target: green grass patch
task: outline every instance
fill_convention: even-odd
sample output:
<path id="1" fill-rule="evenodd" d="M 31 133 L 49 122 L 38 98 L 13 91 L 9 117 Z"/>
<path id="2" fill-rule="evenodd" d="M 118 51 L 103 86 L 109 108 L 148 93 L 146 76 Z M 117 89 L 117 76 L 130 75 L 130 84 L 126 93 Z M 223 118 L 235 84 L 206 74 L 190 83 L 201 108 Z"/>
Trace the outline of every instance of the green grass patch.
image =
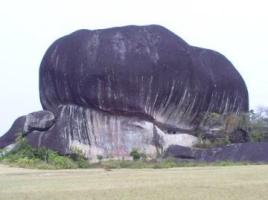
<path id="1" fill-rule="evenodd" d="M 0 199 L 17 200 L 45 200 L 49 199 L 58 200 L 88 199 L 107 200 L 138 200 L 142 199 L 151 200 L 175 200 L 179 199 L 186 200 L 239 200 L 243 199 L 252 200 L 263 200 L 267 199 L 268 193 L 268 165 L 228 166 L 191 167 L 162 169 L 114 169 L 110 170 L 96 169 L 54 170 L 36 170 L 11 167 L 0 164 Z"/>
<path id="2" fill-rule="evenodd" d="M 134 169 L 141 169 L 145 168 L 158 169 L 172 168 L 183 167 L 195 167 L 216 166 L 234 166 L 249 165 L 253 164 L 253 163 L 245 162 L 222 161 L 216 162 L 208 162 L 188 161 L 178 160 L 170 158 L 169 159 L 149 160 L 148 161 L 142 160 L 133 161 L 131 160 L 112 160 L 104 161 L 100 163 L 91 163 L 88 168 L 94 168 L 115 169 L 121 169 L 125 168 Z M 254 163 L 256 165 L 257 164 L 263 164 L 261 163 Z"/>
<path id="3" fill-rule="evenodd" d="M 87 159 L 85 159 L 83 155 L 79 153 L 75 153 L 69 156 L 64 156 L 60 155 L 56 152 L 49 149 L 43 148 L 32 148 L 24 138 L 20 138 L 16 146 L 12 151 L 3 153 L 3 150 L 0 157 L 0 162 L 8 165 L 21 167 L 26 168 L 50 169 L 66 169 L 85 168 L 89 168 L 89 163 Z"/>

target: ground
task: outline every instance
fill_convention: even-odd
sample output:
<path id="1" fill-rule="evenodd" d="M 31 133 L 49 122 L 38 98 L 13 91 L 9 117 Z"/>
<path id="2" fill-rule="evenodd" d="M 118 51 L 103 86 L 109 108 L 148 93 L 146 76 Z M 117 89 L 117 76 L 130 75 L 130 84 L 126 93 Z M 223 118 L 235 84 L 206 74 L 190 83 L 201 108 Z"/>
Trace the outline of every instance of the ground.
<path id="1" fill-rule="evenodd" d="M 48 170 L 39 170 L 12 168 L 4 165 L 0 165 L 0 200 L 26 199 L 29 200 L 33 199 L 38 200 L 67 200 L 71 199 L 102 200 L 118 200 L 122 199 L 131 200 L 154 200 L 158 199 L 163 200 L 199 200 L 219 200 L 250 199 L 254 200 L 259 199 L 267 199 L 268 193 L 268 165 L 231 166 L 213 167 L 192 167 L 161 169 L 113 169 L 109 171 L 102 169 Z"/>

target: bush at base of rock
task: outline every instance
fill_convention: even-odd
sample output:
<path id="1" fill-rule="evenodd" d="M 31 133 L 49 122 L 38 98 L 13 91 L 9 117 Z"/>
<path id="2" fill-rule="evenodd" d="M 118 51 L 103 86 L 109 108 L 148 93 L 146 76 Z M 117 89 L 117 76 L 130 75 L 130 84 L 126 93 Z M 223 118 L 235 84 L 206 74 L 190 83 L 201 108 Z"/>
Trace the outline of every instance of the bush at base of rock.
<path id="1" fill-rule="evenodd" d="M 89 162 L 81 156 L 80 155 L 74 156 L 62 156 L 57 153 L 57 152 L 44 148 L 32 148 L 28 143 L 26 139 L 21 137 L 20 136 L 17 140 L 17 144 L 15 148 L 11 151 L 2 156 L 1 156 L 0 160 L 5 163 L 16 165 L 20 167 L 31 168 L 41 168 L 62 169 L 81 168 L 85 168 L 89 167 Z M 76 159 L 73 158 L 75 157 Z"/>

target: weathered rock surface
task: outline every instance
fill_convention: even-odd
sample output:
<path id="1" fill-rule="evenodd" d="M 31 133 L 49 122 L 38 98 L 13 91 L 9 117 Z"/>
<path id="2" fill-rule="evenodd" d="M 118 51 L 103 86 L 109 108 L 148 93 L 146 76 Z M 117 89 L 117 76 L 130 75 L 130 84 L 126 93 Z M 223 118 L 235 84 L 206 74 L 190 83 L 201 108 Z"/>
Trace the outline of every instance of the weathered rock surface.
<path id="1" fill-rule="evenodd" d="M 239 144 L 233 144 L 222 147 L 209 149 L 204 151 L 199 151 L 196 156 L 200 161 L 205 161 L 209 162 L 218 161 L 235 161 L 262 162 L 268 162 L 268 143 L 241 143 Z"/>
<path id="2" fill-rule="evenodd" d="M 34 146 L 45 146 L 53 149 L 65 154 L 70 154 L 73 148 L 81 148 L 88 158 L 94 158 L 98 155 L 124 157 L 129 156 L 129 152 L 136 148 L 150 156 L 155 157 L 158 153 L 161 154 L 169 145 L 178 144 L 185 146 L 191 146 L 197 142 L 197 138 L 187 134 L 178 134 L 170 135 L 165 133 L 150 121 L 143 120 L 138 117 L 130 116 L 132 117 L 118 115 L 114 115 L 104 112 L 91 109 L 86 109 L 82 107 L 78 107 L 73 105 L 59 107 L 59 116 L 55 124 L 46 132 L 34 131 L 32 133 L 27 135 L 28 141 Z"/>
<path id="3" fill-rule="evenodd" d="M 197 158 L 196 153 L 197 152 L 192 149 L 188 147 L 184 147 L 179 145 L 173 145 L 169 146 L 166 150 L 163 155 L 164 158 L 172 157 L 180 159 L 192 159 L 196 160 Z"/>
<path id="4" fill-rule="evenodd" d="M 53 113 L 49 111 L 37 111 L 39 112 L 34 112 L 29 114 L 26 116 L 26 120 L 24 125 L 24 129 L 23 131 L 24 133 L 28 133 L 34 130 L 43 131 L 47 130 L 53 125 L 55 121 L 55 117 Z"/>
<path id="5" fill-rule="evenodd" d="M 17 137 L 21 134 L 25 136 L 30 133 L 34 131 L 47 131 L 55 122 L 55 117 L 53 113 L 48 111 L 37 111 L 39 112 L 34 112 L 29 114 L 25 116 L 20 117 L 14 122 L 9 131 L 0 138 L 0 148 L 3 148 L 11 144 L 15 143 Z"/>
<path id="6" fill-rule="evenodd" d="M 18 135 L 16 134 L 19 134 L 23 132 L 24 125 L 26 120 L 26 116 L 22 116 L 15 120 L 15 121 L 11 127 L 6 134 L 5 134 L 1 137 L 0 138 L 0 148 L 3 148 L 9 145 L 14 143 Z"/>
<path id="7" fill-rule="evenodd" d="M 103 111 L 118 115 L 138 116 L 145 119 L 171 125 L 175 128 L 192 129 L 198 124 L 200 113 L 209 111 L 219 113 L 248 111 L 248 96 L 246 87 L 242 78 L 229 61 L 222 55 L 214 51 L 191 46 L 174 34 L 161 26 L 128 26 L 94 31 L 82 30 L 75 32 L 60 39 L 53 43 L 46 53 L 40 67 L 40 98 L 44 109 L 57 112 L 59 106 L 71 104 Z"/>
<path id="8" fill-rule="evenodd" d="M 184 147 L 177 145 L 173 145 L 166 149 L 163 155 L 165 157 L 173 157 L 179 159 L 192 159 L 193 161 L 206 162 L 224 161 L 245 162 L 268 162 L 268 143 L 262 142 L 260 143 L 245 143 L 233 144 L 221 147 L 205 149 L 199 149 Z"/>
<path id="9" fill-rule="evenodd" d="M 91 31 L 87 30 L 80 30 L 59 39 L 50 46 L 43 59 L 40 68 L 40 99 L 44 109 L 53 113 L 56 119 L 55 124 L 50 127 L 37 120 L 37 125 L 32 117 L 33 125 L 27 125 L 26 131 L 31 130 L 27 137 L 31 144 L 35 146 L 45 146 L 65 154 L 71 152 L 73 148 L 81 148 L 90 159 L 99 154 L 106 156 L 128 156 L 132 148 L 137 148 L 153 156 L 164 151 L 171 145 L 191 146 L 196 143 L 195 130 L 202 121 L 205 114 L 210 112 L 239 114 L 248 110 L 248 95 L 246 86 L 242 78 L 231 63 L 222 55 L 214 51 L 191 46 L 175 34 L 160 26 L 153 25 L 149 26 L 130 26 Z"/>

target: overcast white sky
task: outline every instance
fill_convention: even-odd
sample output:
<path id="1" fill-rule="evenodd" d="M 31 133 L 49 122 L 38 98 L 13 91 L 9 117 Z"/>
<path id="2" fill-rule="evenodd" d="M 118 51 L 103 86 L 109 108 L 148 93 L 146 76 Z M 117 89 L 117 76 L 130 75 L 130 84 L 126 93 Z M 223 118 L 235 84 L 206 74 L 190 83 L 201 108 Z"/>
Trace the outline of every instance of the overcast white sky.
<path id="1" fill-rule="evenodd" d="M 234 64 L 245 80 L 250 94 L 250 107 L 255 108 L 262 105 L 268 106 L 268 65 L 268 3 L 264 0 L 180 0 L 131 0 L 105 0 L 75 0 L 71 1 L 65 0 L 0 0 L 0 92 L 0 136 L 6 132 L 17 117 L 34 111 L 41 110 L 38 88 L 38 75 L 39 65 L 46 50 L 53 41 L 66 34 L 81 28 L 92 29 L 133 24 L 139 25 L 154 24 L 163 25 L 174 32 L 192 45 L 213 49 L 223 53 Z"/>

